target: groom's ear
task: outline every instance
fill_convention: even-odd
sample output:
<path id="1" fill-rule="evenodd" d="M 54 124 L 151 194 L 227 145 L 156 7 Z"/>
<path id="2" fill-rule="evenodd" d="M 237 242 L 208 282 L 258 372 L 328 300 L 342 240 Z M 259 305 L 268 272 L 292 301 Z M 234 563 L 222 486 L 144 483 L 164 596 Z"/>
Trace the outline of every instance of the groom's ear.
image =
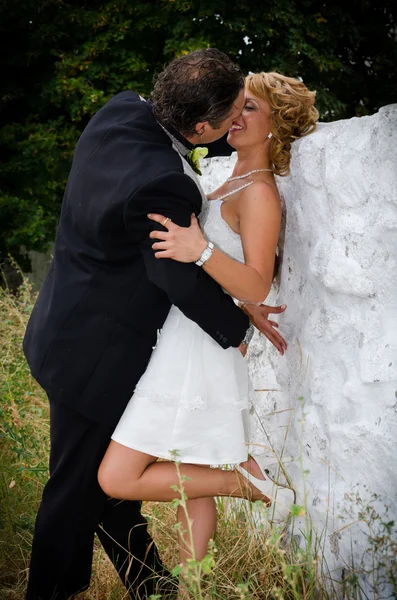
<path id="1" fill-rule="evenodd" d="M 208 121 L 196 123 L 194 130 L 195 130 L 195 134 L 187 137 L 188 141 L 189 141 L 194 145 L 199 145 L 204 143 L 208 143 L 208 139 L 207 141 L 206 138 L 211 129 L 212 129 Z"/>
<path id="2" fill-rule="evenodd" d="M 207 121 L 203 122 L 200 122 L 195 125 L 195 131 L 196 135 L 201 136 L 205 133 L 206 133 L 207 128 L 208 130 L 209 122 Z"/>

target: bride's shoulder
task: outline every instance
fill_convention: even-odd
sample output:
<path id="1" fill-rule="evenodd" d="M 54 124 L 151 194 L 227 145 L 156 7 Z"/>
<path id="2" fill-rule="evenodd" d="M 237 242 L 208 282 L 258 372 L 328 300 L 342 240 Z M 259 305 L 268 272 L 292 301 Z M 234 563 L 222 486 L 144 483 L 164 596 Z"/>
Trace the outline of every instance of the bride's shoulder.
<path id="1" fill-rule="evenodd" d="M 260 180 L 254 180 L 251 185 L 248 186 L 241 191 L 241 200 L 245 201 L 249 201 L 253 198 L 257 199 L 262 198 L 265 200 L 280 200 L 279 192 L 276 184 L 271 183 Z"/>
<path id="2" fill-rule="evenodd" d="M 246 210 L 250 210 L 251 207 L 257 207 L 261 204 L 265 209 L 269 209 L 273 208 L 277 210 L 281 208 L 281 201 L 277 186 L 262 180 L 255 180 L 252 184 L 248 186 L 241 192 L 238 204 L 238 209 L 240 213 Z"/>

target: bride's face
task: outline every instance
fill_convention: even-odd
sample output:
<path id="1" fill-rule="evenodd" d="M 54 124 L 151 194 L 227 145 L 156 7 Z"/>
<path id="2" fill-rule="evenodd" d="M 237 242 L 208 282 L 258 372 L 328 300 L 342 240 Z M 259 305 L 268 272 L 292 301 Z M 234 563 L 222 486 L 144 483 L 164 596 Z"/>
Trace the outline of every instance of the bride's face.
<path id="1" fill-rule="evenodd" d="M 237 149 L 241 147 L 261 145 L 268 141 L 268 136 L 271 130 L 271 120 L 272 110 L 268 102 L 255 96 L 247 90 L 245 92 L 245 101 L 243 110 L 240 116 L 234 120 L 230 129 L 227 140 L 230 145 Z"/>

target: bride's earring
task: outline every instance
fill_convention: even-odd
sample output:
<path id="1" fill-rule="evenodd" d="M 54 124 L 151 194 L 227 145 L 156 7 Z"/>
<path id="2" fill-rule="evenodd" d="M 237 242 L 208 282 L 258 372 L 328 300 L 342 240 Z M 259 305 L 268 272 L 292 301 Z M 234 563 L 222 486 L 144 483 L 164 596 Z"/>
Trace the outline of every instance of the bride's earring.
<path id="1" fill-rule="evenodd" d="M 271 139 L 273 137 L 272 134 L 273 133 L 269 133 L 267 137 L 269 138 L 267 139 Z"/>

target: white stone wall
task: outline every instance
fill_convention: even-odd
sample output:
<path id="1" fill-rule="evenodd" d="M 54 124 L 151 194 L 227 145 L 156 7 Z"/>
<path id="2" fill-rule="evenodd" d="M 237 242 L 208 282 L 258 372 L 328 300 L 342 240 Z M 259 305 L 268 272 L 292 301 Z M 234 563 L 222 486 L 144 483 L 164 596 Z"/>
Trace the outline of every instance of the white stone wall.
<path id="1" fill-rule="evenodd" d="M 283 358 L 258 334 L 254 339 L 248 356 L 256 390 L 257 398 L 254 440 L 302 459 L 286 467 L 296 486 L 318 533 L 324 532 L 322 547 L 334 579 L 346 578 L 353 563 L 356 569 L 368 569 L 359 578 L 371 597 L 386 597 L 386 589 L 374 579 L 373 565 L 380 562 L 381 553 L 388 555 L 387 536 L 396 539 L 396 530 L 387 533 L 381 523 L 397 517 L 397 149 L 397 104 L 383 108 L 376 115 L 320 125 L 317 132 L 294 143 L 290 176 L 277 180 L 285 205 L 285 224 L 281 238 L 282 264 L 278 280 L 268 299 L 268 303 L 288 304 L 287 311 L 277 319 L 289 347 Z M 231 172 L 235 159 L 235 154 L 229 159 L 213 159 L 204 166 L 202 183 L 207 192 L 217 187 Z M 374 545 L 368 536 L 385 533 L 382 549 L 371 555 Z M 374 507 L 371 519 L 367 508 Z"/>

